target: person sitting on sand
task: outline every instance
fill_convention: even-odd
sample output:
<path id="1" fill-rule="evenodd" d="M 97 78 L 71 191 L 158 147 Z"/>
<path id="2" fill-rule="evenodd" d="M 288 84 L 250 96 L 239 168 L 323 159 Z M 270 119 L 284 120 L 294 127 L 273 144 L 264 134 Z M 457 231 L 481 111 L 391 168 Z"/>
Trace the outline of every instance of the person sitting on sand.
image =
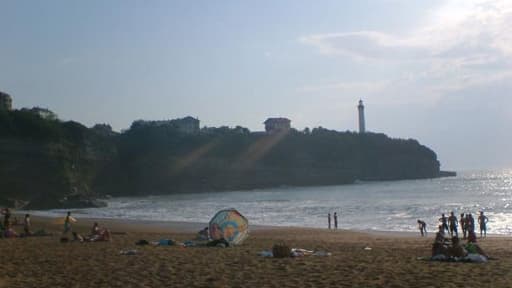
<path id="1" fill-rule="evenodd" d="M 23 223 L 24 234 L 25 236 L 29 236 L 32 235 L 31 228 L 31 223 L 30 216 L 29 214 L 25 214 L 24 220 Z"/>
<path id="2" fill-rule="evenodd" d="M 426 223 L 423 221 L 419 219 L 417 220 L 418 226 L 418 227 L 420 231 L 422 237 L 425 236 L 427 236 Z"/>
<path id="3" fill-rule="evenodd" d="M 439 229 L 437 233 L 433 244 L 432 245 L 432 257 L 433 257 L 437 255 L 447 255 L 448 253 L 448 248 L 446 242 L 443 225 L 439 225 Z"/>
<path id="4" fill-rule="evenodd" d="M 438 228 L 438 232 L 436 233 L 435 242 L 445 243 L 444 242 L 446 241 L 445 236 L 445 231 L 443 226 L 441 225 L 439 225 Z"/>
<path id="5" fill-rule="evenodd" d="M 453 236 L 452 239 L 451 247 L 449 247 L 448 252 L 448 256 L 461 258 L 467 256 L 468 252 L 467 251 L 462 244 L 457 236 Z"/>
<path id="6" fill-rule="evenodd" d="M 468 243 L 476 243 L 477 241 L 477 239 L 475 231 L 468 231 L 468 240 L 467 238 Z"/>
<path id="7" fill-rule="evenodd" d="M 100 230 L 99 226 L 97 222 L 94 222 L 93 226 L 91 230 L 91 235 L 95 235 L 99 234 L 99 230 Z"/>
<path id="8" fill-rule="evenodd" d="M 197 240 L 208 240 L 208 227 L 203 228 L 205 229 L 200 230 L 197 234 Z"/>
<path id="9" fill-rule="evenodd" d="M 13 229 L 11 225 L 10 225 L 6 227 L 4 233 L 4 237 L 9 238 L 13 238 L 18 237 L 18 235 L 14 229 Z"/>
<path id="10" fill-rule="evenodd" d="M 98 234 L 94 235 L 94 236 L 89 238 L 88 241 L 92 242 L 101 241 L 111 241 L 111 235 L 109 230 L 105 228 L 103 228 L 98 231 Z"/>
<path id="11" fill-rule="evenodd" d="M 100 228 L 97 222 L 95 222 L 91 231 L 91 235 L 85 238 L 85 241 L 91 242 L 102 241 L 110 241 L 111 239 L 111 235 L 109 230 L 105 228 Z"/>

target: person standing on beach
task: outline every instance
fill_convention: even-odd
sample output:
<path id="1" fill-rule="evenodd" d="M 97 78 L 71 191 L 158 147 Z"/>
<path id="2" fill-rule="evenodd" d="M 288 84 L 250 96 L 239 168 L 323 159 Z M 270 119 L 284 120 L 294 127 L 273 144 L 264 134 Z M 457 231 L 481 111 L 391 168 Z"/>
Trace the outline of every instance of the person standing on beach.
<path id="1" fill-rule="evenodd" d="M 442 229 L 446 230 L 444 231 L 449 231 L 447 223 L 447 218 L 444 213 L 442 213 L 442 217 L 440 219 L 439 217 L 439 222 L 441 222 Z"/>
<path id="2" fill-rule="evenodd" d="M 1 213 L 2 214 L 4 215 L 4 219 L 3 223 L 4 229 L 6 229 L 7 230 L 10 226 L 10 219 L 11 215 L 10 210 L 9 208 L 6 208 L 2 210 Z"/>
<path id="3" fill-rule="evenodd" d="M 467 213 L 466 226 L 467 224 L 468 233 L 470 232 L 474 232 L 475 230 L 475 221 L 471 213 L 469 213 L 468 215 Z"/>
<path id="4" fill-rule="evenodd" d="M 73 219 L 71 216 L 71 212 L 68 211 L 64 223 L 64 229 L 63 234 L 66 234 L 71 231 L 72 227 L 71 228 L 71 223 Z"/>
<path id="5" fill-rule="evenodd" d="M 32 235 L 31 228 L 30 230 L 31 226 L 30 215 L 28 214 L 26 214 L 24 218 L 23 225 L 24 232 L 25 236 L 29 236 Z"/>
<path id="6" fill-rule="evenodd" d="M 454 214 L 453 210 L 450 214 L 450 215 L 448 218 L 450 233 L 451 237 L 455 236 L 454 235 L 453 236 L 454 232 L 456 237 L 458 237 L 458 230 L 457 228 L 458 224 L 458 220 Z"/>
<path id="7" fill-rule="evenodd" d="M 338 217 L 336 212 L 335 211 L 333 216 L 334 220 L 334 229 L 337 230 L 338 228 Z"/>
<path id="8" fill-rule="evenodd" d="M 463 239 L 466 239 L 467 231 L 466 222 L 464 213 L 461 213 L 460 218 L 460 226 L 463 233 Z"/>
<path id="9" fill-rule="evenodd" d="M 478 219 L 479 224 L 480 228 L 480 235 L 482 239 L 482 232 L 484 233 L 484 237 L 486 237 L 486 225 L 488 221 L 488 220 L 487 216 L 485 216 L 483 211 L 481 211 L 479 216 Z"/>
<path id="10" fill-rule="evenodd" d="M 422 237 L 425 236 L 427 236 L 426 223 L 423 221 L 419 219 L 417 220 L 418 226 L 418 227 L 420 231 Z"/>
<path id="11" fill-rule="evenodd" d="M 331 215 L 332 214 L 328 213 L 328 229 L 331 230 Z"/>

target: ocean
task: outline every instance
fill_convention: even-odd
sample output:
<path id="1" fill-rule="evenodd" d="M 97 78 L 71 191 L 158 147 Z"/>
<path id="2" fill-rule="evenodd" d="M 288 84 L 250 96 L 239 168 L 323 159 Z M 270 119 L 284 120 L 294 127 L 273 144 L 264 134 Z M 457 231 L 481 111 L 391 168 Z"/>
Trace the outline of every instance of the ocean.
<path id="1" fill-rule="evenodd" d="M 451 210 L 459 217 L 461 213 L 472 213 L 476 220 L 480 210 L 484 211 L 489 220 L 487 233 L 509 235 L 512 231 L 512 170 L 497 170 L 495 171 L 471 171 L 459 172 L 457 177 L 433 179 L 377 182 L 365 182 L 348 185 L 304 187 L 283 187 L 256 190 L 140 197 L 120 197 L 107 200 L 109 207 L 71 210 L 76 217 L 107 218 L 166 221 L 196 222 L 205 223 L 219 210 L 225 208 L 235 208 L 249 219 L 250 224 L 280 226 L 311 227 L 327 227 L 327 214 L 337 212 L 339 216 L 339 228 L 344 229 L 388 231 L 417 231 L 417 219 L 425 220 L 428 231 L 435 231 L 442 212 L 448 215 Z M 64 215 L 64 210 L 52 210 L 48 211 L 32 211 L 32 214 L 50 216 Z"/>

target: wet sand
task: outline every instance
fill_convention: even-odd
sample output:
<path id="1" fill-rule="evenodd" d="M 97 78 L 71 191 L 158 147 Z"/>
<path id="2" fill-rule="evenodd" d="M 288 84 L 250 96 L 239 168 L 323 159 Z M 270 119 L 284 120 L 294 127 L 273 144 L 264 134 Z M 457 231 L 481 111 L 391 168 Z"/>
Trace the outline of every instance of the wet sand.
<path id="1" fill-rule="evenodd" d="M 183 241 L 194 238 L 196 231 L 206 224 L 194 223 L 100 220 L 100 224 L 108 227 L 114 233 L 112 242 L 83 243 L 77 242 L 59 243 L 61 226 L 50 219 L 38 217 L 33 219 L 34 230 L 41 226 L 55 235 L 47 237 L 34 237 L 15 239 L 0 239 L 0 287 L 281 287 L 512 287 L 512 243 L 508 237 L 491 237 L 479 241 L 480 246 L 496 259 L 483 264 L 432 262 L 417 259 L 422 256 L 429 256 L 432 238 L 421 238 L 417 234 L 380 232 L 330 231 L 325 229 L 254 227 L 249 238 L 240 246 L 229 248 L 184 247 L 178 246 L 134 246 L 136 240 L 145 239 L 149 241 L 167 238 Z M 330 257 L 313 256 L 280 259 L 259 257 L 258 252 L 271 249 L 272 244 L 283 242 L 292 247 L 332 252 Z M 86 234 L 95 219 L 81 220 L 73 226 L 78 233 Z M 137 249 L 137 255 L 120 255 L 120 250 Z M 22 227 L 17 225 L 16 230 L 21 231 Z"/>

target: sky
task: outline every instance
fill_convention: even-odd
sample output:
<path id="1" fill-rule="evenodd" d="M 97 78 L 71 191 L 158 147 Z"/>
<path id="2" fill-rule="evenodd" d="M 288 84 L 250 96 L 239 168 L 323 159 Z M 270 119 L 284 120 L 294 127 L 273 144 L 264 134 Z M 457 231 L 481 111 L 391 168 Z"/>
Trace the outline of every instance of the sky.
<path id="1" fill-rule="evenodd" d="M 89 126 L 99 123 L 108 123 L 116 130 L 127 129 L 134 120 L 160 120 L 191 116 L 199 118 L 202 126 L 243 126 L 255 131 L 263 130 L 263 121 L 269 117 L 286 117 L 292 120 L 292 127 L 299 129 L 318 127 L 342 131 L 357 130 L 357 102 L 362 98 L 365 104 L 367 130 L 386 134 L 395 138 L 413 138 L 436 151 L 443 169 L 479 169 L 512 167 L 512 94 L 512 1 L 490 0 L 451 0 L 441 1 L 383 0 L 307 1 L 301 0 L 221 1 L 45 0 L 0 0 L 0 90 L 13 96 L 14 108 L 39 106 L 55 111 L 62 120 L 74 120 Z"/>

